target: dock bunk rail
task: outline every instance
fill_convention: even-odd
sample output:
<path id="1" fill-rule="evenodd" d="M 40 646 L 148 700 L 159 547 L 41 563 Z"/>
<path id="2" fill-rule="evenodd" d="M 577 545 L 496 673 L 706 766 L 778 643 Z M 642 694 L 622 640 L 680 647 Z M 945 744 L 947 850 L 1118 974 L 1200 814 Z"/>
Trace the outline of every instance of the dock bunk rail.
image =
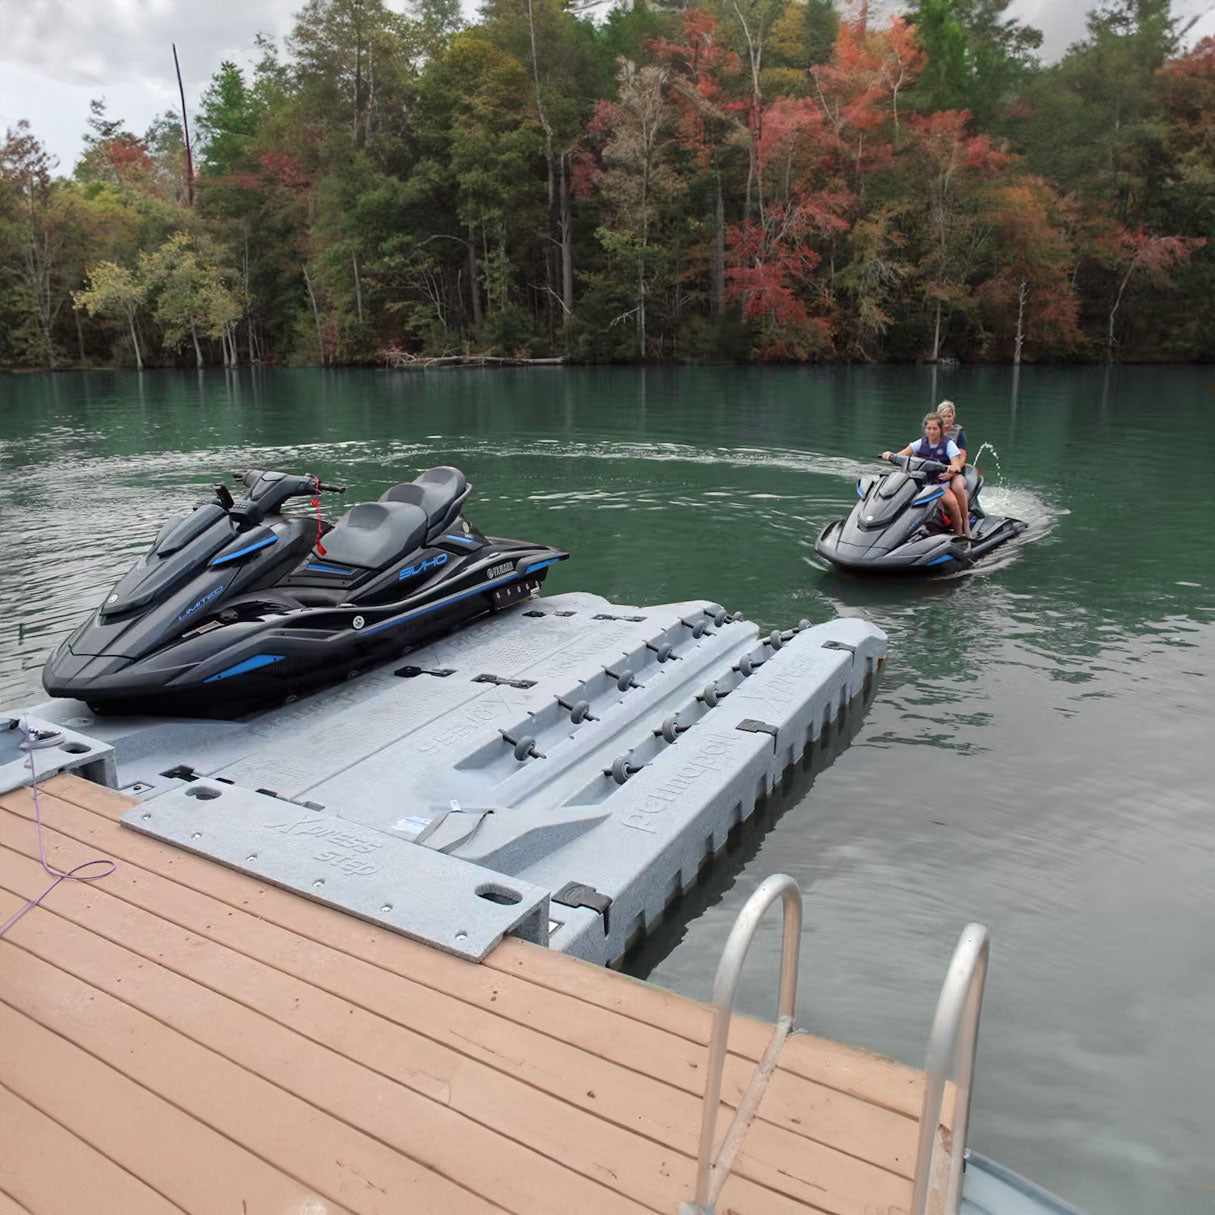
<path id="1" fill-rule="evenodd" d="M 796 998 L 803 905 L 800 892 L 792 877 L 772 874 L 757 889 L 742 907 L 724 948 L 712 990 L 713 1019 L 709 1042 L 704 1103 L 693 1200 L 681 1203 L 679 1215 L 715 1215 L 716 1203 L 791 1029 Z M 959 1215 L 980 1012 L 991 939 L 986 927 L 973 923 L 964 928 L 947 971 L 932 1026 L 925 1073 L 910 1215 L 928 1215 L 932 1198 L 932 1210 Z M 717 1152 L 713 1155 L 724 1065 L 738 979 L 756 929 L 765 912 L 779 898 L 784 902 L 778 1016 L 768 1043 Z M 956 1095 L 944 1205 L 932 1185 L 939 1127 L 943 1116 L 947 1082 L 952 1074 Z"/>

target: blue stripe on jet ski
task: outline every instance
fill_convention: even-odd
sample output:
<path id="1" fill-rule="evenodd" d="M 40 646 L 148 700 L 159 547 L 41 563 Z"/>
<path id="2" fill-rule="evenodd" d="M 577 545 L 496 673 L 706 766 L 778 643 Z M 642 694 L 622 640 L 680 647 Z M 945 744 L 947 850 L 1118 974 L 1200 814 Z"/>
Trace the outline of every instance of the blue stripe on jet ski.
<path id="1" fill-rule="evenodd" d="M 915 499 L 912 503 L 913 506 L 923 505 L 928 504 L 944 496 L 944 490 L 938 489 L 929 496 Z"/>
<path id="2" fill-rule="evenodd" d="M 856 490 L 858 497 L 863 498 L 865 495 L 865 491 L 861 487 L 861 482 L 859 478 L 856 482 Z"/>
<path id="3" fill-rule="evenodd" d="M 951 553 L 938 557 L 927 563 L 927 565 L 935 565 L 954 559 L 954 554 Z"/>
<path id="4" fill-rule="evenodd" d="M 265 538 L 258 542 L 241 549 L 233 553 L 220 556 L 213 559 L 209 564 L 213 567 L 229 562 L 274 543 L 279 539 L 276 534 Z"/>
<path id="5" fill-rule="evenodd" d="M 334 573 L 348 575 L 354 571 L 344 567 L 337 567 L 329 565 L 310 563 L 305 569 L 323 572 Z"/>
<path id="6" fill-rule="evenodd" d="M 224 670 L 208 678 L 203 682 L 209 683 L 245 673 L 270 665 L 283 659 L 284 655 L 262 654 L 253 657 Z"/>
<path id="7" fill-rule="evenodd" d="M 475 546 L 480 543 L 477 539 L 455 534 L 448 534 L 443 537 L 443 539 L 467 544 Z"/>
<path id="8" fill-rule="evenodd" d="M 553 558 L 529 566 L 524 572 L 524 574 L 530 574 L 536 571 L 547 567 L 558 562 L 561 558 Z"/>
<path id="9" fill-rule="evenodd" d="M 406 613 L 365 630 L 362 635 L 367 636 L 397 625 L 402 624 L 421 615 L 438 610 L 474 595 L 482 593 L 498 585 L 517 579 L 521 575 L 514 572 L 507 575 L 491 580 L 471 589 Z"/>

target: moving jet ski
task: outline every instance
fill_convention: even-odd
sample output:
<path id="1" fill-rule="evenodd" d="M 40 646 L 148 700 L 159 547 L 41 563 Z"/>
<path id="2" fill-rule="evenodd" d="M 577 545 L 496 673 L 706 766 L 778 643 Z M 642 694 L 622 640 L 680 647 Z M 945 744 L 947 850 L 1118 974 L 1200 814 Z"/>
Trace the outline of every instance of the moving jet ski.
<path id="1" fill-rule="evenodd" d="M 1022 532 L 1027 524 L 1017 519 L 987 516 L 978 502 L 984 479 L 971 464 L 962 469 L 970 504 L 972 540 L 954 535 L 940 503 L 945 491 L 938 478 L 948 465 L 914 456 L 892 455 L 890 461 L 898 468 L 865 484 L 860 478 L 856 484 L 859 499 L 847 519 L 836 520 L 825 527 L 814 542 L 815 551 L 839 569 L 864 574 L 918 574 L 954 572 L 972 565 L 978 558 Z"/>
<path id="2" fill-rule="evenodd" d="M 239 500 L 221 483 L 212 497 L 166 523 L 147 554 L 121 579 L 94 614 L 52 653 L 43 670 L 43 687 L 53 696 L 83 699 L 96 711 L 131 711 L 222 716 L 281 700 L 301 690 L 338 679 L 538 592 L 549 568 L 569 553 L 529 542 L 486 537 L 461 513 L 472 488 L 460 469 L 439 466 L 389 490 L 377 501 L 353 505 L 331 528 L 313 515 L 280 513 L 289 500 L 345 491 L 311 476 L 250 469 L 233 474 L 245 492 Z"/>

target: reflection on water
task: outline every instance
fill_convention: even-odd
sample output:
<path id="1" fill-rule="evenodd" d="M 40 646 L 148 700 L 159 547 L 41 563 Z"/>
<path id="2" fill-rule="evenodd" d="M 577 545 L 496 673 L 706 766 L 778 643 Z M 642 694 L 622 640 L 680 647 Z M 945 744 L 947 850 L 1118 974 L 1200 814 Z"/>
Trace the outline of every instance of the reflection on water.
<path id="1" fill-rule="evenodd" d="M 1211 816 L 1210 723 L 1215 702 L 1215 552 L 1198 524 L 1210 511 L 1215 420 L 1202 369 L 1025 369 L 666 369 L 13 376 L 0 387 L 0 504 L 8 540 L 0 574 L 0 703 L 34 700 L 44 652 L 97 603 L 170 512 L 190 503 L 231 468 L 249 465 L 315 472 L 350 485 L 349 502 L 371 497 L 433 462 L 458 462 L 477 485 L 470 515 L 491 533 L 529 535 L 572 550 L 575 559 L 553 571 L 551 590 L 587 588 L 626 604 L 710 597 L 769 626 L 842 614 L 873 618 L 892 639 L 882 683 L 851 747 L 833 764 L 798 776 L 704 888 L 687 901 L 636 965 L 673 988 L 705 995 L 723 942 L 744 899 L 769 872 L 791 872 L 807 895 L 800 1024 L 920 1063 L 943 968 L 964 922 L 988 923 L 994 940 L 971 1142 L 1096 1212 L 1211 1214 L 1210 1128 L 1215 1121 L 1215 831 Z M 912 440 L 925 406 L 952 397 L 973 442 L 999 451 L 983 457 L 986 509 L 1026 520 L 1029 531 L 961 577 L 885 584 L 839 578 L 812 554 L 815 534 L 855 502 L 854 479 L 878 471 L 877 452 Z M 741 1002 L 762 1016 L 775 1004 L 776 916 L 753 949 Z"/>

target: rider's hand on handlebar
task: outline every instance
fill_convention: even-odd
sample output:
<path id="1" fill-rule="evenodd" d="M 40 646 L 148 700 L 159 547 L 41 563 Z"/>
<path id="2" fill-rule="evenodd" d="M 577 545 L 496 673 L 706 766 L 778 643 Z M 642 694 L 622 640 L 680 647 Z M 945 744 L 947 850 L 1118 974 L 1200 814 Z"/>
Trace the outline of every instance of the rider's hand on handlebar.
<path id="1" fill-rule="evenodd" d="M 951 469 L 947 469 L 939 475 L 939 481 L 943 483 L 951 480 L 955 474 Z"/>
<path id="2" fill-rule="evenodd" d="M 881 454 L 881 459 L 884 461 L 889 462 L 893 453 L 890 451 L 886 451 Z"/>

